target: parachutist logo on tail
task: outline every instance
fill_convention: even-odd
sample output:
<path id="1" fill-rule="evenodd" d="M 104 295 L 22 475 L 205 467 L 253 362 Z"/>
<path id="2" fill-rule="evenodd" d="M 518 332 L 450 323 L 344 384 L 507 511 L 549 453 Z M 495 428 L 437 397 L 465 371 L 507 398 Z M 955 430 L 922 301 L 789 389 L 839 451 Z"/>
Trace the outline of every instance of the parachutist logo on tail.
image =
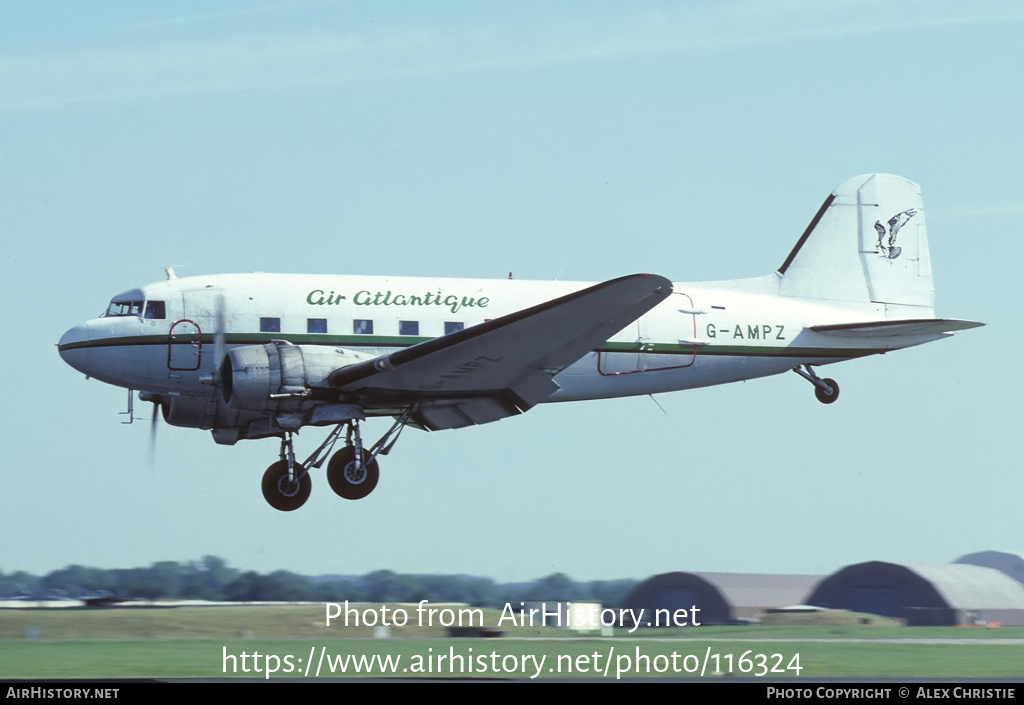
<path id="1" fill-rule="evenodd" d="M 879 236 L 878 243 L 878 248 L 885 257 L 890 260 L 898 258 L 901 252 L 901 248 L 895 246 L 897 235 L 900 230 L 911 218 L 917 214 L 916 209 L 909 209 L 895 215 L 888 220 L 888 232 L 879 220 L 875 222 L 874 227 Z M 883 242 L 888 234 L 888 240 L 887 245 Z"/>

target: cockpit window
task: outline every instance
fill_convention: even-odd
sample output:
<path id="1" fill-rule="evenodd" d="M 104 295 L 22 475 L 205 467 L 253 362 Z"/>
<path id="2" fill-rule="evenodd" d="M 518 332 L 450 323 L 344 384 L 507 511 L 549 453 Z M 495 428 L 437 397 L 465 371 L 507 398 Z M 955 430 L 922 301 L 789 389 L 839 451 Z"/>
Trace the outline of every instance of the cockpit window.
<path id="1" fill-rule="evenodd" d="M 142 314 L 144 301 L 125 301 L 113 300 L 110 304 L 105 314 L 106 317 L 140 315 Z"/>
<path id="2" fill-rule="evenodd" d="M 145 319 L 166 319 L 165 306 L 165 301 L 160 301 L 151 300 L 146 302 L 145 315 Z"/>

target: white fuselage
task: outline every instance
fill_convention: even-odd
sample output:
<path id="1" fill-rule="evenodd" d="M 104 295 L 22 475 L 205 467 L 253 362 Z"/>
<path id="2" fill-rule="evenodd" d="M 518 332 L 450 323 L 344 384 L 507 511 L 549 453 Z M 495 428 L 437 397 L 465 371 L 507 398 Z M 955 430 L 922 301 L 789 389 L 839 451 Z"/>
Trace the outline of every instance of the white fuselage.
<path id="1" fill-rule="evenodd" d="M 511 313 L 586 287 L 588 283 L 322 275 L 286 275 L 256 273 L 175 278 L 153 283 L 114 297 L 111 314 L 69 329 L 59 344 L 62 357 L 81 372 L 108 383 L 172 398 L 183 397 L 207 408 L 205 428 L 218 423 L 243 423 L 221 401 L 209 379 L 220 363 L 214 356 L 217 327 L 222 327 L 225 349 L 280 340 L 303 345 L 322 345 L 380 355 Z M 665 301 L 556 376 L 559 388 L 547 401 L 581 400 L 668 392 L 750 379 L 785 372 L 800 364 L 826 364 L 931 340 L 868 338 L 841 340 L 807 330 L 807 326 L 882 319 L 887 315 L 882 305 L 799 299 L 777 295 L 778 274 L 749 280 L 678 285 Z"/>

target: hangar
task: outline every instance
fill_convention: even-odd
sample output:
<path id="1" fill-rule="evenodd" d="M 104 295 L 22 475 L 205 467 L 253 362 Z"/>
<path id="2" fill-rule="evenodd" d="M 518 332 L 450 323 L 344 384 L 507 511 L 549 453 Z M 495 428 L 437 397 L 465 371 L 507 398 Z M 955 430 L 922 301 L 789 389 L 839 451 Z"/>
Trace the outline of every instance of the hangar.
<path id="1" fill-rule="evenodd" d="M 701 624 L 720 624 L 753 619 L 766 610 L 800 603 L 819 580 L 820 576 L 757 574 L 671 572 L 657 575 L 639 584 L 623 602 L 622 607 L 638 612 L 642 607 L 652 619 L 651 626 L 674 626 L 662 623 L 654 624 L 653 617 L 658 614 L 672 616 L 678 611 L 698 608 L 697 619 Z"/>
<path id="2" fill-rule="evenodd" d="M 982 566 L 999 570 L 1024 585 L 1024 554 L 996 551 L 983 551 L 966 555 L 956 560 L 956 564 L 966 564 Z"/>
<path id="3" fill-rule="evenodd" d="M 903 619 L 909 625 L 958 625 L 985 623 L 1019 626 L 1024 625 L 1024 587 L 998 570 L 967 564 L 925 565 L 904 565 L 874 561 L 848 566 L 823 580 L 806 600 L 808 604 L 834 609 L 843 609 Z"/>

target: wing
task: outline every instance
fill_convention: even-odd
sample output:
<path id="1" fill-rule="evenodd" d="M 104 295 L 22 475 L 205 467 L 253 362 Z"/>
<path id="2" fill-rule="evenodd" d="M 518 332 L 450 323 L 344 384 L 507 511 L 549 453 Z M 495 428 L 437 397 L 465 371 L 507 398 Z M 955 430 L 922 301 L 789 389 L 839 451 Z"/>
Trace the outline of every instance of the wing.
<path id="1" fill-rule="evenodd" d="M 671 281 L 656 275 L 641 274 L 614 279 L 508 315 L 368 361 L 343 367 L 328 376 L 333 389 L 348 393 L 366 408 L 414 406 L 413 420 L 431 431 L 485 423 L 524 412 L 559 389 L 554 377 L 665 299 L 672 291 Z"/>

